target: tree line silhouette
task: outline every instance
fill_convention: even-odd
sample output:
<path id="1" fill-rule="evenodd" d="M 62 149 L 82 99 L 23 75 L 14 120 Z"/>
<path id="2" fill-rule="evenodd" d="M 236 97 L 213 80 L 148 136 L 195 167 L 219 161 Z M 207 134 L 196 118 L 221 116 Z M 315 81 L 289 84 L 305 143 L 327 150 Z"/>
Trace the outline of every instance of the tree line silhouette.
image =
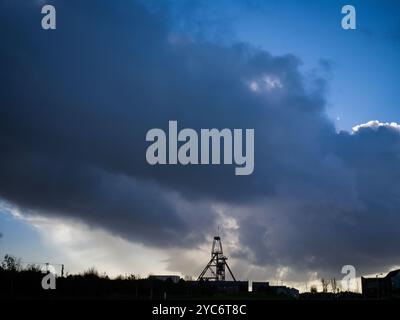
<path id="1" fill-rule="evenodd" d="M 176 283 L 169 279 L 164 281 L 154 278 L 142 278 L 138 275 L 133 274 L 124 276 L 121 275 L 112 279 L 105 274 L 101 274 L 93 267 L 80 274 L 71 274 L 64 276 L 56 275 L 56 289 L 43 290 L 42 280 L 48 271 L 39 264 L 28 264 L 24 267 L 21 260 L 10 255 L 5 255 L 0 267 L 0 298 L 55 299 L 78 299 L 129 299 L 142 300 L 155 299 L 159 300 L 166 299 L 198 299 L 211 298 L 220 299 L 236 297 L 246 299 L 292 299 L 288 296 L 277 296 L 268 291 L 255 293 L 249 292 L 221 293 L 216 282 L 192 281 L 188 276 Z M 311 292 L 301 294 L 300 299 L 359 299 L 362 295 L 350 292 L 344 293 L 327 292 L 325 285 L 323 292 L 317 292 L 317 288 L 312 288 Z"/>

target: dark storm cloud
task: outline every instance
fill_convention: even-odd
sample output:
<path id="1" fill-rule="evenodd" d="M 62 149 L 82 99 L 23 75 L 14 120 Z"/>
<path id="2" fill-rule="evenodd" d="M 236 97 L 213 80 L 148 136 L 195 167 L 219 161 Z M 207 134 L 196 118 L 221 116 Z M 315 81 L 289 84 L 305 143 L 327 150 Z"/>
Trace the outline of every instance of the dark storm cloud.
<path id="1" fill-rule="evenodd" d="M 300 268 L 333 268 L 340 263 L 391 264 L 399 262 L 394 254 L 399 238 L 394 228 L 400 220 L 395 212 L 399 207 L 399 131 L 390 127 L 362 128 L 354 134 L 338 133 L 325 115 L 325 83 L 323 79 L 305 77 L 299 70 L 300 60 L 292 55 L 276 57 L 245 44 L 227 46 L 198 41 L 170 32 L 172 21 L 162 14 L 152 14 L 138 2 L 80 1 L 57 2 L 57 31 L 40 30 L 40 6 L 24 1 L 1 1 L 0 56 L 1 65 L 0 170 L 0 194 L 2 198 L 23 208 L 44 214 L 78 218 L 91 225 L 99 226 L 132 240 L 158 246 L 192 245 L 213 228 L 217 215 L 214 204 L 223 204 L 239 224 L 240 240 L 245 252 L 256 264 L 289 265 Z M 255 172 L 249 176 L 235 176 L 232 166 L 149 166 L 145 160 L 145 135 L 150 128 L 167 128 L 169 120 L 178 120 L 179 128 L 255 128 Z"/>
<path id="2" fill-rule="evenodd" d="M 396 230 L 399 223 L 400 193 L 399 179 L 400 175 L 400 131 L 398 126 L 386 124 L 379 127 L 365 126 L 352 134 L 342 132 L 334 137 L 334 141 L 329 148 L 331 153 L 320 158 L 313 168 L 313 173 L 301 181 L 296 179 L 279 182 L 279 192 L 255 208 L 251 217 L 240 222 L 241 230 L 241 242 L 246 244 L 250 251 L 256 253 L 254 260 L 260 265 L 274 264 L 293 267 L 299 270 L 316 270 L 322 272 L 340 272 L 342 266 L 348 264 L 356 266 L 358 272 L 374 272 L 385 267 L 399 264 L 398 247 L 400 236 Z M 243 216 L 240 212 L 236 216 Z"/>

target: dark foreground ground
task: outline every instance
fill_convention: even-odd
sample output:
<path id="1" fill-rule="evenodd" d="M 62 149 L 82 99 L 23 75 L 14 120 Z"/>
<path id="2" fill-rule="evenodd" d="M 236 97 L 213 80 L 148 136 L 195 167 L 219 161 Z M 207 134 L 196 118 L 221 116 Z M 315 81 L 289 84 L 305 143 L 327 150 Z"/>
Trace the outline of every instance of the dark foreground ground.
<path id="1" fill-rule="evenodd" d="M 217 300 L 295 300 L 292 296 L 275 294 L 271 291 L 259 292 L 247 292 L 247 287 L 240 291 L 230 290 L 222 290 L 213 282 L 180 281 L 176 284 L 170 280 L 163 281 L 155 279 L 138 279 L 134 277 L 111 279 L 106 276 L 100 276 L 96 273 L 87 273 L 80 275 L 70 275 L 66 277 L 57 277 L 55 281 L 55 289 L 44 290 L 42 286 L 42 279 L 46 274 L 34 268 L 30 270 L 8 270 L 0 269 L 0 297 L 4 299 L 43 299 L 47 300 L 78 299 L 128 300 L 194 300 L 198 299 Z M 298 300 L 359 300 L 363 298 L 361 294 L 350 293 L 330 294 L 314 293 L 314 294 L 301 294 Z"/>
<path id="2" fill-rule="evenodd" d="M 290 296 L 278 295 L 268 292 L 222 292 L 215 284 L 181 280 L 177 283 L 152 279 L 139 279 L 133 276 L 114 279 L 99 275 L 95 272 L 87 272 L 83 274 L 56 278 L 56 289 L 42 289 L 42 280 L 45 275 L 39 268 L 28 268 L 24 269 L 12 268 L 0 268 L 0 301 L 1 311 L 4 315 L 11 312 L 14 317 L 31 317 L 52 318 L 60 316 L 68 318 L 93 317 L 97 316 L 119 319 L 123 318 L 134 319 L 265 319 L 273 316 L 324 317 L 328 314 L 338 319 L 354 314 L 358 317 L 363 314 L 381 319 L 390 314 L 398 314 L 400 300 L 395 298 L 374 300 L 367 299 L 360 294 L 346 292 L 334 294 L 330 293 L 302 293 L 297 299 Z"/>

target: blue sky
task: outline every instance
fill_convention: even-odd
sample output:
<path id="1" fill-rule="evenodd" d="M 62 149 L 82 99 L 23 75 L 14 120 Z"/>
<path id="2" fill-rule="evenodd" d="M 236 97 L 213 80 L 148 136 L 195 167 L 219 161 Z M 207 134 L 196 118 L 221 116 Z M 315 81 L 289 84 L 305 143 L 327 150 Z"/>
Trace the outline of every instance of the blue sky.
<path id="1" fill-rule="evenodd" d="M 134 2 L 107 2 L 51 1 L 57 8 L 58 30 L 46 32 L 40 29 L 40 2 L 19 0 L 12 3 L 0 0 L 1 67 L 4 72 L 0 77 L 5 86 L 1 93 L 0 146 L 4 155 L 0 161 L 0 199 L 18 206 L 28 217 L 32 212 L 41 219 L 18 219 L 0 208 L 1 254 L 10 253 L 31 261 L 64 261 L 74 273 L 94 265 L 108 273 L 146 273 L 152 267 L 153 272 L 176 272 L 193 275 L 202 268 L 197 262 L 208 257 L 209 239 L 218 224 L 222 224 L 235 267 L 241 275 L 256 279 L 277 278 L 282 270 L 289 270 L 286 280 L 301 281 L 315 272 L 332 272 L 353 259 L 367 272 L 400 264 L 393 247 L 381 253 L 377 244 L 390 242 L 399 233 L 393 228 L 398 222 L 399 126 L 382 123 L 400 121 L 399 97 L 400 5 L 399 1 L 352 1 L 357 13 L 357 30 L 342 30 L 341 25 L 343 1 L 152 1 L 143 6 Z M 258 138 L 256 147 L 257 165 L 254 175 L 240 181 L 219 168 L 154 168 L 143 164 L 145 130 L 166 124 L 176 118 L 184 126 L 255 127 Z M 247 88 L 248 81 L 257 81 L 270 73 L 283 81 L 282 90 L 256 94 Z M 381 124 L 368 124 L 354 134 L 336 133 L 377 119 Z M 234 46 L 238 41 L 247 43 L 252 53 L 248 56 Z M 252 265 L 250 271 L 241 263 L 244 259 Z M 132 250 L 132 258 L 126 258 L 126 249 Z M 375 248 L 367 239 L 377 239 Z M 311 81 L 321 79 L 317 85 Z"/>
<path id="2" fill-rule="evenodd" d="M 4 236 L 0 239 L 1 243 L 1 257 L 8 253 L 11 253 L 17 256 L 24 256 L 25 259 L 37 259 L 37 252 L 42 250 L 43 246 L 39 235 L 30 224 L 20 221 L 4 210 L 2 210 L 0 216 L 0 226 Z"/>
<path id="3" fill-rule="evenodd" d="M 398 102 L 400 62 L 398 58 L 400 54 L 400 22 L 399 13 L 400 3 L 396 1 L 335 1 L 317 0 L 295 1 L 287 0 L 285 1 L 219 1 L 215 3 L 207 2 L 200 5 L 194 1 L 186 1 L 181 12 L 185 12 L 187 20 L 193 19 L 201 21 L 205 18 L 209 26 L 190 22 L 188 26 L 205 29 L 204 34 L 210 33 L 212 37 L 217 36 L 225 40 L 242 41 L 261 47 L 275 55 L 294 54 L 304 62 L 303 70 L 308 71 L 315 69 L 321 72 L 320 60 L 330 63 L 331 70 L 323 75 L 329 79 L 328 110 L 329 114 L 335 121 L 338 129 L 349 130 L 355 125 L 373 120 L 379 120 L 385 122 L 398 121 L 400 114 Z M 342 30 L 341 25 L 342 14 L 340 9 L 348 3 L 356 7 L 357 30 Z M 227 31 L 224 37 L 219 30 Z"/>
<path id="4" fill-rule="evenodd" d="M 341 29 L 339 22 L 342 16 L 339 8 L 343 1 L 312 1 L 310 6 L 298 1 L 292 1 L 287 4 L 284 0 L 284 5 L 271 10 L 269 16 L 252 19 L 243 22 L 244 26 L 240 33 L 244 39 L 247 35 L 251 42 L 270 49 L 273 53 L 280 54 L 291 52 L 301 57 L 307 67 L 316 65 L 320 59 L 326 59 L 332 63 L 329 100 L 331 109 L 330 116 L 341 119 L 337 124 L 340 129 L 349 129 L 356 124 L 374 120 L 388 122 L 400 119 L 400 110 L 398 106 L 398 93 L 400 88 L 398 81 L 400 66 L 399 55 L 400 43 L 398 38 L 394 39 L 390 37 L 390 33 L 400 29 L 399 24 L 398 10 L 400 4 L 396 1 L 389 2 L 363 1 L 352 2 L 357 11 L 357 30 L 353 31 Z M 285 25 L 289 20 L 291 25 L 288 29 Z M 263 31 L 255 33 L 256 29 Z"/>

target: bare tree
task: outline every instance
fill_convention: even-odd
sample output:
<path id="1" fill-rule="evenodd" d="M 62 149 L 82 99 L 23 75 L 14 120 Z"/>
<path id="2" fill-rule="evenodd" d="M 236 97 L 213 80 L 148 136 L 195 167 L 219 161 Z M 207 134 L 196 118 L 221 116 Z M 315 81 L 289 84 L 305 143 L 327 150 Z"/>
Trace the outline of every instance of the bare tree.
<path id="1" fill-rule="evenodd" d="M 332 292 L 336 294 L 337 293 L 339 293 L 340 289 L 337 283 L 335 278 L 334 277 L 331 281 Z"/>
<path id="2" fill-rule="evenodd" d="M 310 288 L 310 292 L 313 294 L 319 293 L 318 292 L 317 287 L 314 285 L 313 284 Z"/>
<path id="3" fill-rule="evenodd" d="M 95 267 L 91 267 L 89 268 L 83 272 L 84 277 L 85 276 L 94 277 L 99 277 L 99 273 Z"/>
<path id="4" fill-rule="evenodd" d="M 33 272 L 41 272 L 41 268 L 40 265 L 35 264 L 31 263 L 33 264 L 28 264 L 25 269 L 25 270 Z"/>
<path id="5" fill-rule="evenodd" d="M 13 271 L 20 271 L 21 269 L 21 263 L 20 259 L 17 259 L 16 257 L 6 254 L 4 258 L 2 263 L 2 267 L 4 270 Z"/>
<path id="6" fill-rule="evenodd" d="M 321 279 L 322 289 L 322 290 L 324 293 L 328 292 L 329 281 L 323 278 Z"/>
<path id="7" fill-rule="evenodd" d="M 139 275 L 131 274 L 125 279 L 130 280 L 135 280 L 140 279 L 140 276 Z"/>

